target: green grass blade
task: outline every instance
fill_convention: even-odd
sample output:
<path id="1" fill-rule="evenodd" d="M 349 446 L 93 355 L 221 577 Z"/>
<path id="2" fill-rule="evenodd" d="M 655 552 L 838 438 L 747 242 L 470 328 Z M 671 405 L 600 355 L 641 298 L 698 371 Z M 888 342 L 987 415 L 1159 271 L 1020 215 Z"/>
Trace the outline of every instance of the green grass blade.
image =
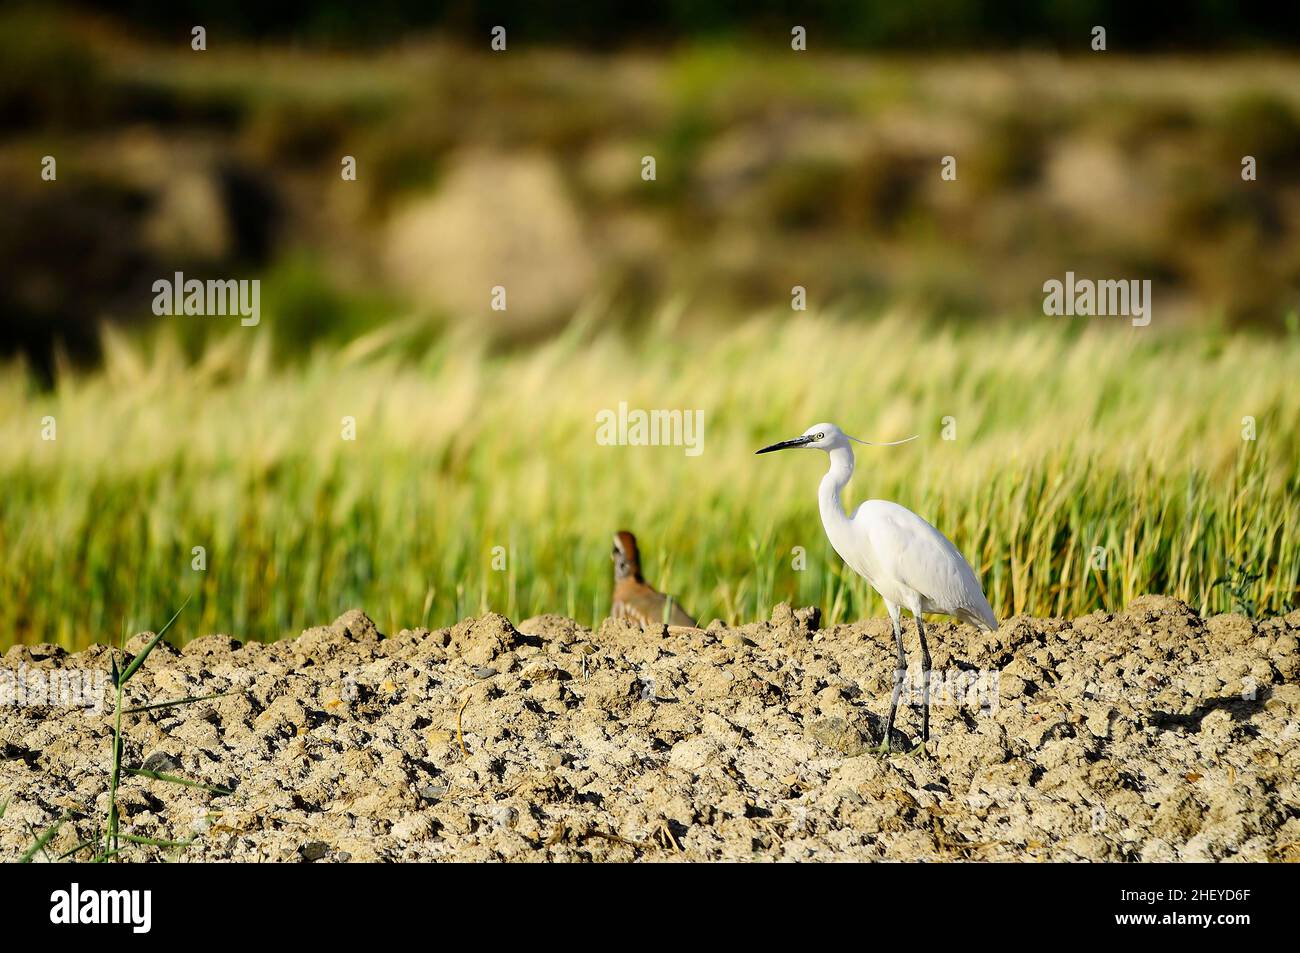
<path id="1" fill-rule="evenodd" d="M 121 726 L 123 685 L 118 679 L 115 690 L 115 699 L 114 730 L 112 738 L 108 813 L 105 830 L 105 849 L 116 849 L 118 829 L 118 814 L 116 804 L 116 792 L 120 781 L 122 745 Z"/>
<path id="2" fill-rule="evenodd" d="M 42 850 L 48 842 L 52 839 L 68 818 L 65 814 L 38 837 L 34 841 L 19 859 L 17 863 L 29 863 L 38 851 Z"/>
<path id="3" fill-rule="evenodd" d="M 64 860 L 89 847 L 95 846 L 98 842 L 97 837 L 83 841 L 72 848 L 59 855 L 56 859 L 58 862 Z"/>
<path id="4" fill-rule="evenodd" d="M 192 597 L 187 597 L 171 618 L 153 637 L 135 657 L 127 668 L 121 673 L 119 685 L 126 683 L 142 665 L 148 656 L 183 611 Z"/>
<path id="5" fill-rule="evenodd" d="M 131 843 L 150 846 L 173 848 L 183 848 L 192 845 L 196 838 L 195 836 L 183 841 L 147 838 L 134 835 L 124 834 L 122 839 Z"/>
<path id="6" fill-rule="evenodd" d="M 141 769 L 127 768 L 123 770 L 128 774 L 205 790 L 218 795 L 229 795 L 234 793 L 230 790 L 219 786 L 205 784 L 168 774 Z"/>

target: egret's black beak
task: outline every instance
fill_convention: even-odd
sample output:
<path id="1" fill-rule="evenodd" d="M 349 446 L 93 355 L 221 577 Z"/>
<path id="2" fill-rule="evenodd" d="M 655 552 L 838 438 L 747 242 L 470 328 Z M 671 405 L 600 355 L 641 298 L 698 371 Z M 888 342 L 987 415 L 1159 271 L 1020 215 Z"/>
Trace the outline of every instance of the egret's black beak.
<path id="1" fill-rule="evenodd" d="M 814 437 L 805 435 L 799 437 L 774 444 L 761 449 L 754 453 L 761 454 L 784 449 L 804 446 L 812 441 Z"/>

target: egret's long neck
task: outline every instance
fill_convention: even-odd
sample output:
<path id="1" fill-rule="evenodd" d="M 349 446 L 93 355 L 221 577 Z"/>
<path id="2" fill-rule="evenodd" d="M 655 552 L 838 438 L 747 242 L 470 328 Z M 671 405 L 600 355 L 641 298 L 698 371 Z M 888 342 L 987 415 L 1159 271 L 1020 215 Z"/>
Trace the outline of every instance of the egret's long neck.
<path id="1" fill-rule="evenodd" d="M 819 486 L 819 504 L 821 517 L 829 537 L 834 545 L 840 531 L 848 527 L 849 521 L 841 503 L 841 492 L 851 478 L 854 470 L 854 456 L 852 451 L 847 445 L 828 450 L 830 465 Z"/>

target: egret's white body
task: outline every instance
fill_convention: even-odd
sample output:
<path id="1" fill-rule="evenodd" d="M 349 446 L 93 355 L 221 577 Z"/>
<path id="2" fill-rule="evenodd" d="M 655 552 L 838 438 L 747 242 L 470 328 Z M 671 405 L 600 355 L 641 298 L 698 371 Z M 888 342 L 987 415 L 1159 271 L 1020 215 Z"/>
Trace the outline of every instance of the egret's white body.
<path id="1" fill-rule="evenodd" d="M 986 630 L 996 629 L 997 621 L 972 568 L 950 540 L 920 516 L 895 502 L 873 499 L 861 503 L 852 516 L 845 515 L 839 496 L 853 469 L 853 452 L 846 447 L 831 452 L 832 463 L 818 490 L 822 522 L 834 549 L 851 569 L 863 576 L 885 601 L 892 618 L 904 607 L 916 617 L 928 612 L 949 615 Z"/>
<path id="2" fill-rule="evenodd" d="M 884 743 L 887 747 L 905 669 L 900 617 L 903 608 L 914 616 L 921 644 L 925 706 L 923 734 L 928 737 L 928 689 L 930 661 L 921 617 L 926 613 L 945 614 L 992 632 L 998 624 L 973 569 L 952 542 L 923 518 L 895 502 L 868 499 L 850 516 L 844 512 L 840 495 L 854 473 L 854 456 L 849 437 L 834 424 L 824 423 L 809 428 L 800 437 L 765 448 L 758 453 L 796 447 L 824 450 L 831 463 L 820 484 L 818 497 L 821 518 L 830 543 L 847 565 L 868 581 L 884 600 L 894 628 L 898 651 L 898 674 Z"/>

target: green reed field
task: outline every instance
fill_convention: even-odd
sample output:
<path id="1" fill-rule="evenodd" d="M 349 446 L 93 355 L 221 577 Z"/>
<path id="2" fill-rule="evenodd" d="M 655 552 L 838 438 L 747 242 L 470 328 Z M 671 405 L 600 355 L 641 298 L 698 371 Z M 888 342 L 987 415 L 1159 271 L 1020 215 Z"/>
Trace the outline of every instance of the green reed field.
<path id="1" fill-rule="evenodd" d="M 823 537 L 814 494 L 826 460 L 815 452 L 756 458 L 752 451 L 826 418 L 865 439 L 891 440 L 917 432 L 922 439 L 898 448 L 860 448 L 850 500 L 887 497 L 913 508 L 950 535 L 977 568 L 996 612 L 1071 615 L 1118 607 L 1143 592 L 1175 594 L 1202 611 L 1286 612 L 1300 601 L 1300 336 L 1270 337 L 1038 317 L 960 329 L 898 315 L 761 316 L 729 330 L 686 332 L 665 312 L 652 328 L 616 334 L 604 321 L 578 320 L 564 335 L 528 349 L 497 351 L 453 333 L 431 340 L 405 324 L 287 363 L 273 357 L 270 335 L 247 328 L 213 340 L 195 361 L 166 332 L 145 341 L 110 335 L 102 370 L 61 373 L 49 390 L 12 365 L 0 379 L 0 643 L 54 641 L 73 648 L 155 626 L 192 594 L 178 637 L 221 631 L 245 639 L 279 639 L 361 606 L 386 630 L 445 624 L 492 608 L 517 619 L 551 611 L 599 624 L 608 607 L 610 533 L 628 527 L 641 537 L 648 577 L 705 621 L 762 618 L 777 600 L 819 605 L 833 622 L 883 612 L 879 599 L 838 561 Z M 701 409 L 705 420 L 703 454 L 688 457 L 680 447 L 609 447 L 596 444 L 596 414 L 622 401 L 634 408 Z M 345 415 L 356 418 L 356 440 L 341 439 Z M 55 418 L 56 440 L 41 439 L 46 416 Z M 1243 440 L 1244 417 L 1254 417 L 1257 439 Z M 196 546 L 206 550 L 206 570 L 192 569 Z M 493 568 L 494 547 L 504 547 L 505 570 Z M 943 439 L 944 418 L 952 418 L 956 440 Z"/>

